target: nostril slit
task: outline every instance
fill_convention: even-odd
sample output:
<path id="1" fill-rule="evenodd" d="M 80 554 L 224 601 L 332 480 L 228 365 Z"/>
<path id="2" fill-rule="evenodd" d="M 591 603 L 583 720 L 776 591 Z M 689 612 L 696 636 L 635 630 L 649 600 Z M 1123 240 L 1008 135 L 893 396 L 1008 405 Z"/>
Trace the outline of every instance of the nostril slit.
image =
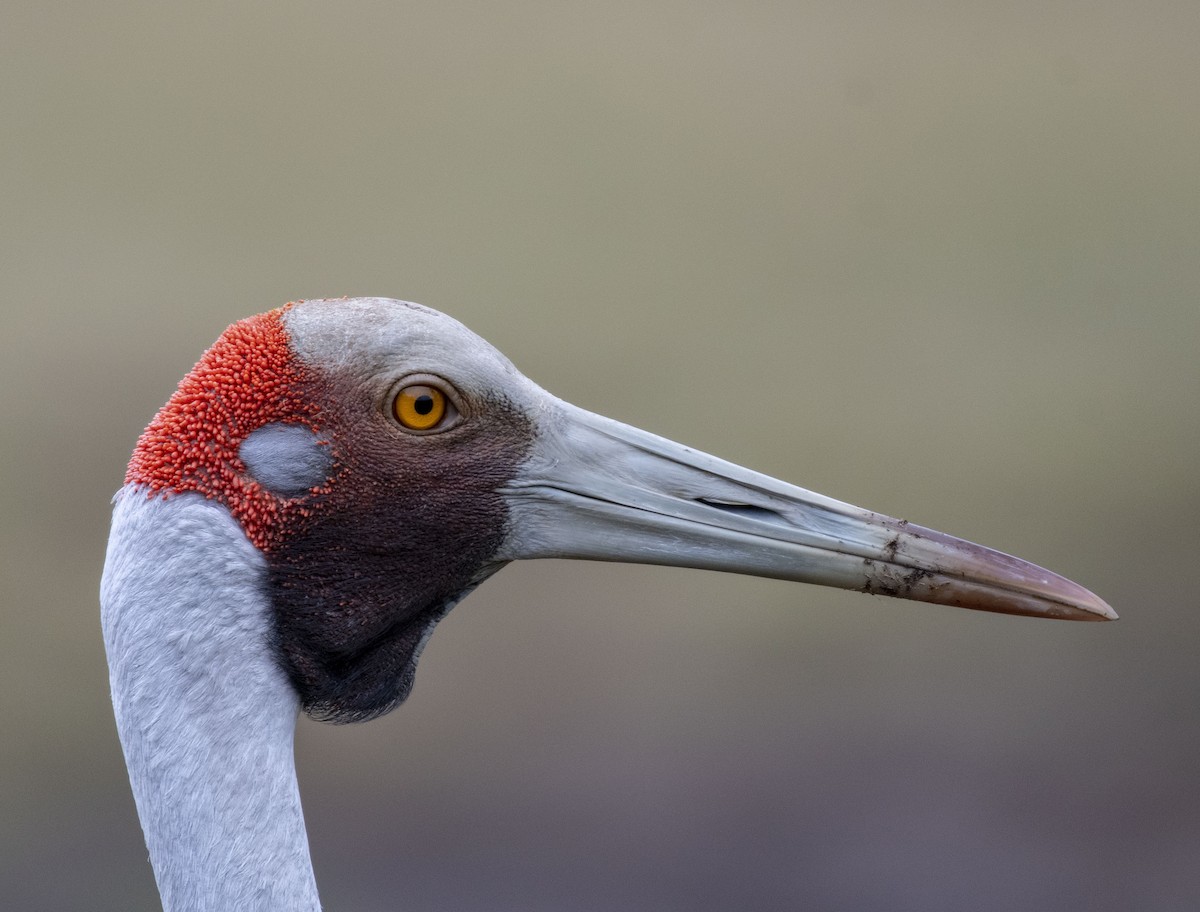
<path id="1" fill-rule="evenodd" d="M 703 497 L 699 497 L 696 501 L 710 507 L 732 514 L 741 516 L 745 518 L 762 520 L 777 521 L 782 516 L 774 510 L 742 503 L 726 501 Z"/>

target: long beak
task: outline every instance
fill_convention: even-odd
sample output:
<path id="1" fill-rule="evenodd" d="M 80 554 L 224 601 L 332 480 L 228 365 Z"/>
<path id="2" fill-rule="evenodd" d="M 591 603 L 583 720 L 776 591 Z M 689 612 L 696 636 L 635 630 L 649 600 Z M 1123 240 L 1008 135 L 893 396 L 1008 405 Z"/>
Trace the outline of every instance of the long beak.
<path id="1" fill-rule="evenodd" d="M 810 583 L 979 610 L 1075 620 L 1116 619 L 1113 609 L 1090 591 L 1034 564 L 933 530 L 836 501 L 553 399 L 541 418 L 537 443 L 522 471 L 503 491 L 509 507 L 509 532 L 498 558 L 570 558 L 645 563 L 727 571 Z"/>

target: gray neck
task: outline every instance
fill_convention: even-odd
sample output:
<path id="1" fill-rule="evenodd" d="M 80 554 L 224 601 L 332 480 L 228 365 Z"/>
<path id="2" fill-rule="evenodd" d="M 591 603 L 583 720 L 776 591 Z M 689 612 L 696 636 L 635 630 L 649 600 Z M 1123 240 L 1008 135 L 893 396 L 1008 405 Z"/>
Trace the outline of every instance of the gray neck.
<path id="1" fill-rule="evenodd" d="M 265 576 L 265 562 L 224 508 L 195 494 L 148 499 L 143 491 L 126 487 L 117 496 L 101 592 L 102 618 L 116 719 L 141 822 L 165 910 L 265 912 L 269 910 L 319 911 L 294 768 L 293 737 L 299 702 L 269 648 L 270 616 L 260 585 Z"/>

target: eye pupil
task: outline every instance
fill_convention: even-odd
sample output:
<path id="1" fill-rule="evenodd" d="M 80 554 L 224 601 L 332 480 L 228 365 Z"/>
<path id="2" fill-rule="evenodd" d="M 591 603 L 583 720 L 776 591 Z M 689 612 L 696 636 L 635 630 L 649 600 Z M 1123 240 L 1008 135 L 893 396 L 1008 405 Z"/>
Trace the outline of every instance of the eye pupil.
<path id="1" fill-rule="evenodd" d="M 428 415 L 433 411 L 434 405 L 433 397 L 427 394 L 424 394 L 417 397 L 414 403 L 414 410 L 421 415 Z"/>

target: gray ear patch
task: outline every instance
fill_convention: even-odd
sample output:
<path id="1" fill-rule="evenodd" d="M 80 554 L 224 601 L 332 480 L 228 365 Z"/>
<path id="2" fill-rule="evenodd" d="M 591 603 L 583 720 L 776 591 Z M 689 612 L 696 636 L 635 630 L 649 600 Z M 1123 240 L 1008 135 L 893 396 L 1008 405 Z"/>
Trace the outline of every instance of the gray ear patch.
<path id="1" fill-rule="evenodd" d="M 270 492 L 283 496 L 297 496 L 326 483 L 332 460 L 330 448 L 312 429 L 299 424 L 272 423 L 255 430 L 240 445 L 239 456 L 251 476 Z"/>

